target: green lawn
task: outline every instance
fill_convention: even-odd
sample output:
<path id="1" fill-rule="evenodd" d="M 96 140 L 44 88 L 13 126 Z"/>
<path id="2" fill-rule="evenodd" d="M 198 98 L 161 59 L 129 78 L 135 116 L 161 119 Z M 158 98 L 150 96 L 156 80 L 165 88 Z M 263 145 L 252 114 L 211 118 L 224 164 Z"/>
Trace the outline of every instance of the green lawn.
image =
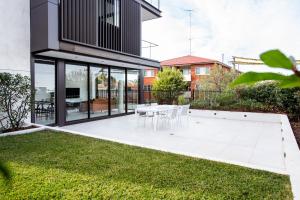
<path id="1" fill-rule="evenodd" d="M 62 133 L 45 131 L 27 135 L 0 138 L 0 160 L 6 160 L 13 172 L 13 178 L 9 188 L 0 181 L 0 199 L 132 199 L 239 199 L 292 199 L 291 187 L 288 177 L 271 173 L 225 164 L 140 148 L 99 140 Z"/>

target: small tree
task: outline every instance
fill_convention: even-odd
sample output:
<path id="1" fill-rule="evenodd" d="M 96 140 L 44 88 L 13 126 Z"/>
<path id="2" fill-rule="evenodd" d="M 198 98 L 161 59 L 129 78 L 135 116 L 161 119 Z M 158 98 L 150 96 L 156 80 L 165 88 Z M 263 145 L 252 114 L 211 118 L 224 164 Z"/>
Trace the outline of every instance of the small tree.
<path id="1" fill-rule="evenodd" d="M 1 129 L 4 130 L 10 129 L 13 130 L 17 130 L 23 126 L 26 118 L 27 118 L 31 108 L 31 86 L 29 77 L 18 74 L 14 75 L 9 73 L 0 73 L 0 115 Z"/>
<path id="2" fill-rule="evenodd" d="M 210 75 L 203 78 L 199 81 L 197 82 L 197 86 L 199 86 L 201 90 L 220 91 L 221 91 L 225 90 L 232 81 L 236 79 L 239 74 L 236 70 L 232 69 L 228 70 L 224 69 L 222 66 L 218 65 L 214 65 L 210 72 Z"/>
<path id="3" fill-rule="evenodd" d="M 154 94 L 159 103 L 168 103 L 170 104 L 177 103 L 178 98 L 181 93 L 181 92 L 185 90 L 187 86 L 186 82 L 184 80 L 183 74 L 178 70 L 167 68 L 164 69 L 164 70 L 158 73 L 157 78 L 154 82 L 153 86 Z"/>

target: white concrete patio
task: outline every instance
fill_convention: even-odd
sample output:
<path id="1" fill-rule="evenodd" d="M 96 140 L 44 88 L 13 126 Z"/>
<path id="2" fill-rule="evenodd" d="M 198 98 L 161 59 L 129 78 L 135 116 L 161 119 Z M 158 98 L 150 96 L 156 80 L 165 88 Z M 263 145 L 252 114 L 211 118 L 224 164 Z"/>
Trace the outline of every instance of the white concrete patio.
<path id="1" fill-rule="evenodd" d="M 234 119 L 222 119 L 222 117 L 215 116 L 207 117 L 204 112 L 196 111 L 192 111 L 191 117 L 176 128 L 172 130 L 164 127 L 155 132 L 152 127 L 149 120 L 145 128 L 142 120 L 138 122 L 134 115 L 92 122 L 69 126 L 62 128 L 68 131 L 74 131 L 77 133 L 101 139 L 109 140 L 137 146 L 144 147 L 175 153 L 202 158 L 230 163 L 279 173 L 286 174 L 286 169 L 284 159 L 284 151 L 282 141 L 281 122 L 277 120 L 275 115 L 265 115 L 266 121 L 251 121 L 250 116 L 246 120 Z"/>

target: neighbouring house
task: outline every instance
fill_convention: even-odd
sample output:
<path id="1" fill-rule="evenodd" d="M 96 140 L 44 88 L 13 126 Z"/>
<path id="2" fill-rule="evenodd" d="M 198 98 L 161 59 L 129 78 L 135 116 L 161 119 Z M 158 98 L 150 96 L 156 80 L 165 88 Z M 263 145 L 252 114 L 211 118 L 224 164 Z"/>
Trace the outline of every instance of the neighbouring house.
<path id="1" fill-rule="evenodd" d="M 163 61 L 160 64 L 162 69 L 165 68 L 170 67 L 168 68 L 178 69 L 182 71 L 184 78 L 184 80 L 188 82 L 188 88 L 186 89 L 193 90 L 197 89 L 197 84 L 201 78 L 206 77 L 204 76 L 209 76 L 210 74 L 211 69 L 215 67 L 220 66 L 225 70 L 229 70 L 232 68 L 231 67 L 219 61 L 206 58 L 198 57 L 188 55 L 190 56 L 185 56 Z M 151 88 L 155 79 L 155 77 L 151 75 L 155 75 L 157 74 L 159 69 L 152 68 L 148 68 L 145 72 L 144 84 L 144 88 L 147 89 Z M 145 76 L 148 75 L 149 77 Z"/>
<path id="2" fill-rule="evenodd" d="M 156 78 L 159 71 L 159 69 L 155 68 L 149 68 L 149 67 L 144 70 L 144 91 L 150 91 L 152 88 L 152 86 Z"/>
<path id="3" fill-rule="evenodd" d="M 141 45 L 142 39 L 141 30 L 143 22 L 161 17 L 161 12 L 159 8 L 159 3 L 153 4 L 146 0 L 13 0 L 13 1 L 0 1 L 0 23 L 2 27 L 0 45 L 0 72 L 20 73 L 31 77 L 33 90 L 35 90 L 34 103 L 31 115 L 31 121 L 40 124 L 64 126 L 70 124 L 129 114 L 133 112 L 136 105 L 144 100 L 142 94 L 144 69 L 150 67 L 160 69 L 160 63 L 154 60 L 141 57 Z"/>

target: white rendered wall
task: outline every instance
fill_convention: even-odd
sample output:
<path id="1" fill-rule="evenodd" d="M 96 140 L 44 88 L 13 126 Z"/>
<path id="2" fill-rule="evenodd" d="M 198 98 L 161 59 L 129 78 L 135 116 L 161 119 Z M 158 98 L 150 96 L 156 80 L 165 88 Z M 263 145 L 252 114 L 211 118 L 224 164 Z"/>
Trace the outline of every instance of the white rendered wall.
<path id="1" fill-rule="evenodd" d="M 30 0 L 0 0 L 0 72 L 4 72 L 19 73 L 26 75 L 30 75 Z"/>

